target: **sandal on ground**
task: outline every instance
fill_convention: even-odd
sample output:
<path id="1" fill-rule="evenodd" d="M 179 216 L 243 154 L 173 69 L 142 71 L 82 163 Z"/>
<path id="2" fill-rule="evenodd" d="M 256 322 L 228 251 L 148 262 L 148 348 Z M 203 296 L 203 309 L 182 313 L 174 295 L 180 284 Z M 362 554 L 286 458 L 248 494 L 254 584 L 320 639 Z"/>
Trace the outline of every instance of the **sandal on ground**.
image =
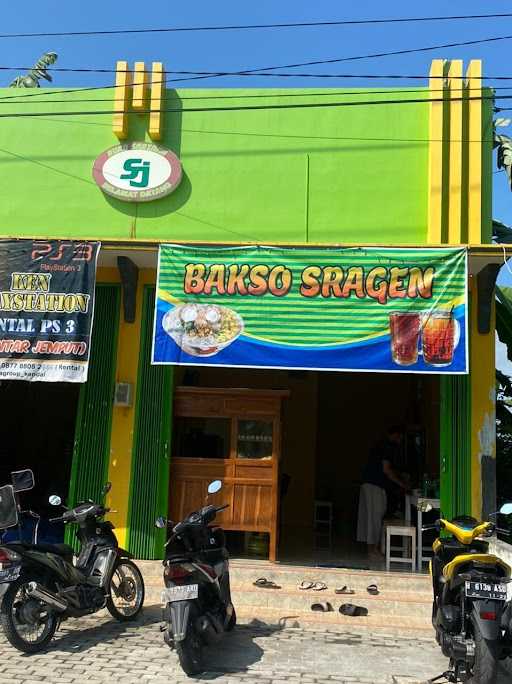
<path id="1" fill-rule="evenodd" d="M 311 605 L 311 610 L 317 612 L 333 612 L 333 608 L 332 604 L 328 602 L 323 602 L 325 603 L 315 603 Z"/>
<path id="2" fill-rule="evenodd" d="M 340 606 L 339 611 L 341 614 L 349 616 L 368 616 L 368 609 L 364 607 L 351 604 L 344 604 Z"/>
<path id="3" fill-rule="evenodd" d="M 318 581 L 314 583 L 312 587 L 311 587 L 313 591 L 322 591 L 327 589 L 327 585 L 323 582 Z"/>
<path id="4" fill-rule="evenodd" d="M 368 593 L 372 595 L 377 595 L 380 593 L 378 588 L 376 584 L 370 584 L 367 588 Z"/>
<path id="5" fill-rule="evenodd" d="M 314 584 L 314 582 L 303 580 L 298 587 L 299 590 L 308 590 L 313 588 Z"/>
<path id="6" fill-rule="evenodd" d="M 257 587 L 262 588 L 281 589 L 281 586 L 278 585 L 272 581 L 269 580 L 265 578 L 259 578 L 252 584 Z"/>
<path id="7" fill-rule="evenodd" d="M 355 591 L 346 585 L 342 586 L 344 587 L 336 588 L 335 590 L 335 594 L 341 595 L 343 594 L 347 595 L 351 595 L 355 594 Z"/>

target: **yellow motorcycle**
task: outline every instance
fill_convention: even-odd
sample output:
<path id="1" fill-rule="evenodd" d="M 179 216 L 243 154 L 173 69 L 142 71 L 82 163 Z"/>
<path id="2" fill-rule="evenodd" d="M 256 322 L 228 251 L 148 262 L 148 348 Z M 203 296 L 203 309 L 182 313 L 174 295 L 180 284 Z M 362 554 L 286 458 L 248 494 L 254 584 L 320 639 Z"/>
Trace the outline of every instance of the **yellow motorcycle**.
<path id="1" fill-rule="evenodd" d="M 496 556 L 489 553 L 489 543 L 485 540 L 497 531 L 507 533 L 508 531 L 498 529 L 495 522 L 479 523 L 475 518 L 460 516 L 450 521 L 441 519 L 430 525 L 425 525 L 422 529 L 443 532 L 434 542 L 430 571 L 433 583 L 433 605 L 432 620 L 438 642 L 444 655 L 450 659 L 450 670 L 431 682 L 444 678 L 451 682 L 472 682 L 476 684 L 495 684 L 497 680 L 498 665 L 499 661 L 512 655 L 512 607 L 507 600 L 507 585 L 511 580 L 512 570 L 509 565 Z M 512 515 L 512 504 L 505 504 L 498 513 L 505 515 Z M 489 518 L 497 518 L 497 512 Z"/>

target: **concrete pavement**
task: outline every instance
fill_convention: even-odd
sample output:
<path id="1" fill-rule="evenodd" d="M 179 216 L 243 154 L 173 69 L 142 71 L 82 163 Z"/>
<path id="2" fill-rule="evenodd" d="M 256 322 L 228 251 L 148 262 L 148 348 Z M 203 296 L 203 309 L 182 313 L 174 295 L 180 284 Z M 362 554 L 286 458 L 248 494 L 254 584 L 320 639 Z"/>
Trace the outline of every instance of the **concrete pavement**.
<path id="1" fill-rule="evenodd" d="M 316 684 L 322 682 L 380 684 L 409 684 L 421 682 L 442 672 L 447 664 L 432 639 L 421 636 L 400 637 L 356 629 L 339 632 L 253 624 L 241 625 L 218 646 L 205 651 L 206 672 L 201 679 L 225 684 L 295 684 Z M 53 684 L 70 684 L 88 682 L 135 684 L 172 682 L 178 684 L 191 681 L 181 672 L 176 656 L 164 643 L 160 630 L 160 607 L 150 605 L 135 623 L 119 624 L 106 615 L 96 616 L 64 622 L 47 652 L 31 657 L 15 651 L 0 635 L 0 684 L 47 682 Z"/>

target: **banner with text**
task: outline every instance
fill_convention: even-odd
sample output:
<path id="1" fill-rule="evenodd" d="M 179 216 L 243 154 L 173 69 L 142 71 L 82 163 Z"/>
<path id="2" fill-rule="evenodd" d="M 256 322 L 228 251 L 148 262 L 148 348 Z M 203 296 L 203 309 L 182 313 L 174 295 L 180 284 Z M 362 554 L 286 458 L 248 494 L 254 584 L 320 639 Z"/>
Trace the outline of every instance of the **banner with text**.
<path id="1" fill-rule="evenodd" d="M 97 258 L 100 244 L 75 241 L 0 240 L 0 379 L 59 382 L 85 382 L 87 377 L 94 306 L 94 296 Z"/>
<path id="2" fill-rule="evenodd" d="M 438 373 L 467 373 L 467 253 L 465 249 L 392 248 L 286 248 L 259 246 L 216 248 L 160 245 L 152 360 L 153 364 L 173 364 L 353 371 Z"/>

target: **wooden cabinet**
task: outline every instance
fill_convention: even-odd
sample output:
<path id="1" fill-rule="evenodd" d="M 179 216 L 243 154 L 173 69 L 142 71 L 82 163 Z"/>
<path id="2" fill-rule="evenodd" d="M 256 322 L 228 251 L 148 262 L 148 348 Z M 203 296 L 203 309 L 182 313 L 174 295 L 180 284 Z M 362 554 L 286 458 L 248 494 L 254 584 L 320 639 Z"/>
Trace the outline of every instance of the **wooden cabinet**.
<path id="1" fill-rule="evenodd" d="M 218 516 L 218 522 L 226 530 L 265 532 L 270 534 L 269 559 L 275 561 L 277 551 L 279 463 L 281 435 L 281 403 L 289 392 L 264 390 L 177 387 L 175 392 L 170 487 L 170 519 L 181 520 L 192 511 L 204 505 L 208 483 L 216 478 L 223 481 L 223 489 L 211 499 L 212 503 L 229 503 L 229 507 Z"/>

